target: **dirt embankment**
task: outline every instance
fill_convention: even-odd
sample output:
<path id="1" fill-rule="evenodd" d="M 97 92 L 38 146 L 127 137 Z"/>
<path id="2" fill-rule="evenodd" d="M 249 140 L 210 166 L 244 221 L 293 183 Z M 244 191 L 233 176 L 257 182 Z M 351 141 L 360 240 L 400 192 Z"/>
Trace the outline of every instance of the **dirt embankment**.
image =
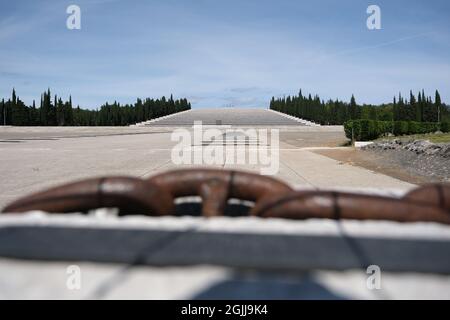
<path id="1" fill-rule="evenodd" d="M 379 141 L 365 147 L 360 150 L 352 148 L 335 150 L 319 150 L 315 152 L 348 164 L 359 166 L 412 183 L 419 184 L 433 182 L 450 182 L 450 143 L 432 143 L 426 140 L 409 140 L 396 139 L 392 140 Z"/>

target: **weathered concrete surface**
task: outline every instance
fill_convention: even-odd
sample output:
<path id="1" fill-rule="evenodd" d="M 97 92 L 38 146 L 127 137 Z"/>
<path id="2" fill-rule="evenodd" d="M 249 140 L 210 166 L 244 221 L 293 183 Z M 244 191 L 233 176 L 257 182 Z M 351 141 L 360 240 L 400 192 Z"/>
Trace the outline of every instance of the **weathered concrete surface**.
<path id="1" fill-rule="evenodd" d="M 51 216 L 36 213 L 25 215 L 12 215 L 0 216 L 0 258 L 0 299 L 22 298 L 59 299 L 135 298 L 140 299 L 323 299 L 450 299 L 450 261 L 447 247 L 450 240 L 449 227 L 431 223 L 404 224 L 380 221 L 337 221 L 327 220 L 287 221 L 279 219 L 237 218 L 175 218 L 127 217 L 64 215 Z M 381 267 L 381 288 L 371 290 L 367 285 L 366 268 L 369 264 Z M 79 267 L 81 281 L 79 290 L 72 290 L 66 285 L 70 279 L 67 268 L 74 265 Z M 37 256 L 49 261 L 15 260 L 10 258 L 32 259 Z M 52 242 L 51 251 L 47 245 Z"/>
<path id="2" fill-rule="evenodd" d="M 67 268 L 72 265 L 64 262 L 22 261 L 7 259 L 0 259 L 0 272 L 9 276 L 0 278 L 0 299 L 171 299 L 449 299 L 450 277 L 446 276 L 412 273 L 401 274 L 388 272 L 382 274 L 382 290 L 369 290 L 366 285 L 367 275 L 364 271 L 341 271 L 315 270 L 308 272 L 286 273 L 272 272 L 243 271 L 224 267 L 212 266 L 170 267 L 163 268 L 157 267 L 136 266 L 132 268 L 117 264 L 99 264 L 83 262 L 76 263 L 82 272 L 81 289 L 70 291 L 66 285 L 68 279 Z"/>

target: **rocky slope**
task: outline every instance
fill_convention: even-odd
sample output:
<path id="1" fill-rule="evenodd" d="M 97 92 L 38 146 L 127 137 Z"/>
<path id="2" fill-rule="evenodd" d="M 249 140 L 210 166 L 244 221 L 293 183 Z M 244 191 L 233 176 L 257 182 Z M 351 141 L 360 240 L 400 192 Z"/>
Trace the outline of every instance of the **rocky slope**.
<path id="1" fill-rule="evenodd" d="M 362 148 L 362 150 L 370 151 L 388 157 L 394 163 L 399 164 L 404 168 L 414 174 L 435 178 L 432 180 L 450 182 L 450 143 L 433 143 L 427 140 L 412 140 L 394 139 L 392 140 L 384 140 L 375 142 Z"/>

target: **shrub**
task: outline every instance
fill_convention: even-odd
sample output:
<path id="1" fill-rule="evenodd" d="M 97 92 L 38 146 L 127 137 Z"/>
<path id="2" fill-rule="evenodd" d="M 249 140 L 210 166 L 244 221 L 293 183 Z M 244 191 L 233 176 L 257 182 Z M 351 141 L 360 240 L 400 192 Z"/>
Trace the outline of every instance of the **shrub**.
<path id="1" fill-rule="evenodd" d="M 352 139 L 352 135 L 353 121 L 351 120 L 344 122 L 344 130 L 345 134 L 348 139 Z"/>
<path id="2" fill-rule="evenodd" d="M 421 133 L 422 133 L 423 130 L 421 129 L 424 127 L 422 127 L 420 122 L 416 122 L 412 121 L 408 123 L 408 134 Z"/>
<path id="3" fill-rule="evenodd" d="M 344 124 L 344 128 L 346 135 L 349 139 L 352 139 L 352 130 L 353 132 L 353 136 L 355 140 L 361 141 L 365 141 L 374 139 L 381 135 L 380 128 L 385 130 L 385 125 L 380 123 L 382 121 L 378 121 L 363 119 L 361 120 L 352 120 L 348 121 Z"/>
<path id="4" fill-rule="evenodd" d="M 394 122 L 394 134 L 397 135 L 405 135 L 409 133 L 409 125 L 407 121 L 398 121 Z"/>
<path id="5" fill-rule="evenodd" d="M 388 133 L 393 133 L 393 125 L 394 125 L 392 121 L 375 121 L 377 128 L 377 137 L 384 135 Z"/>
<path id="6" fill-rule="evenodd" d="M 439 131 L 439 123 L 427 122 L 422 122 L 420 128 L 420 132 L 414 132 L 417 133 L 427 133 Z"/>

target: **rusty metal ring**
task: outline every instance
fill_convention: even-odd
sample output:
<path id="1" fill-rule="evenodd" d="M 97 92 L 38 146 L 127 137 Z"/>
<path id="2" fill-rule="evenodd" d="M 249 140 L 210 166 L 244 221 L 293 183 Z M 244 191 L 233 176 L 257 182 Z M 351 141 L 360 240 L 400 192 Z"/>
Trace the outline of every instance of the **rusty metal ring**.
<path id="1" fill-rule="evenodd" d="M 369 220 L 388 220 L 402 222 L 416 222 L 420 221 L 437 222 L 445 224 L 450 224 L 450 209 L 421 201 L 417 195 L 423 195 L 424 191 L 419 188 L 414 195 L 410 194 L 401 199 L 378 196 L 326 191 L 313 191 L 295 192 L 282 196 L 276 196 L 266 199 L 255 206 L 252 215 L 268 218 L 306 219 L 311 218 L 346 219 Z"/>
<path id="2" fill-rule="evenodd" d="M 202 212 L 204 216 L 212 216 L 223 215 L 228 199 L 234 198 L 256 202 L 249 215 L 264 217 L 275 217 L 293 219 L 302 219 L 313 218 L 390 220 L 402 222 L 429 221 L 450 224 L 450 184 L 433 184 L 420 187 L 408 193 L 403 198 L 394 198 L 378 196 L 326 191 L 294 191 L 287 185 L 273 178 L 245 172 L 213 169 L 187 169 L 172 171 L 157 175 L 146 180 L 129 177 L 108 177 L 89 179 L 57 187 L 19 199 L 6 207 L 2 212 L 24 212 L 32 210 L 38 210 L 57 213 L 86 211 L 92 209 L 104 207 L 116 207 L 124 214 L 168 215 L 175 213 L 174 200 L 179 197 L 197 195 L 202 198 Z"/>
<path id="3" fill-rule="evenodd" d="M 97 208 L 110 207 L 114 207 L 119 209 L 121 214 L 146 214 L 161 215 L 174 211 L 173 203 L 168 195 L 161 192 L 158 188 L 147 181 L 131 177 L 103 177 L 79 181 L 52 188 L 45 191 L 30 195 L 13 202 L 3 209 L 3 212 L 13 213 L 18 212 L 24 212 L 34 210 L 40 210 L 53 213 L 82 212 Z"/>
<path id="4" fill-rule="evenodd" d="M 228 170 L 212 169 L 184 169 L 171 171 L 154 176 L 147 180 L 169 194 L 174 198 L 198 195 L 202 200 L 202 214 L 205 216 L 216 216 L 223 215 L 228 199 L 234 198 L 242 200 L 248 200 L 257 203 L 268 196 L 285 194 L 294 191 L 286 184 L 273 178 L 256 174 L 245 172 Z"/>
<path id="5" fill-rule="evenodd" d="M 428 184 L 421 187 L 415 189 L 407 193 L 403 198 L 404 199 L 412 200 L 433 206 L 437 206 L 446 210 L 450 211 L 450 184 L 443 184 L 436 183 L 432 184 Z"/>

